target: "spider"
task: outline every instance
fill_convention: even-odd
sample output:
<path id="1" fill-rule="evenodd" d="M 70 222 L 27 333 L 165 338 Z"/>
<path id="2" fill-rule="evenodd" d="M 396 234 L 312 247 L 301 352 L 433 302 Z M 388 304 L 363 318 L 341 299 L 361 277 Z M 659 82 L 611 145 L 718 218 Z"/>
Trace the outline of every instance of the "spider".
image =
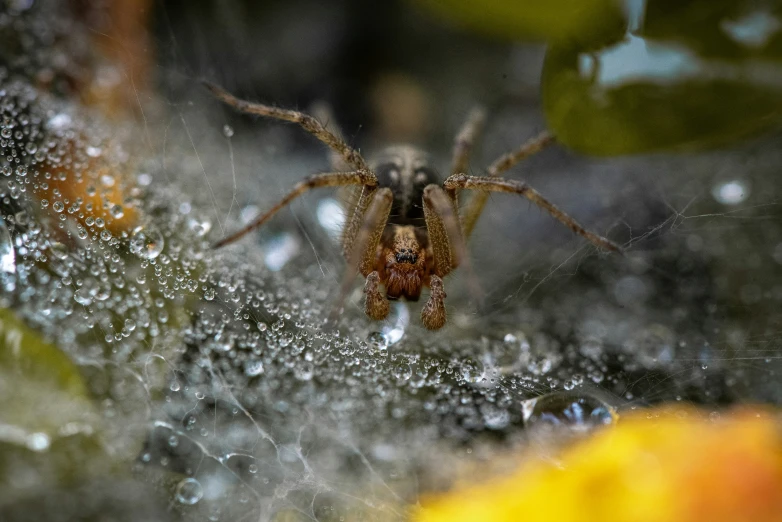
<path id="1" fill-rule="evenodd" d="M 485 116 L 480 108 L 473 109 L 455 139 L 450 176 L 441 184 L 426 152 L 409 145 L 390 146 L 382 150 L 368 163 L 356 149 L 347 144 L 338 131 L 331 131 L 315 117 L 305 113 L 241 100 L 215 84 L 203 82 L 215 97 L 240 112 L 296 123 L 331 149 L 332 172 L 311 175 L 299 183 L 274 206 L 241 229 L 217 242 L 214 249 L 233 243 L 263 224 L 294 199 L 312 189 L 324 187 L 346 187 L 350 189 L 348 215 L 342 232 L 341 245 L 348 267 L 342 286 L 341 302 L 349 289 L 356 271 L 365 277 L 365 314 L 375 320 L 385 319 L 390 310 L 389 299 L 419 300 L 423 287 L 430 287 L 430 294 L 421 312 L 421 321 L 427 329 L 438 330 L 446 323 L 444 277 L 461 265 L 469 266 L 465 243 L 470 236 L 491 192 L 502 192 L 521 195 L 548 212 L 556 219 L 600 248 L 617 252 L 623 251 L 617 244 L 588 230 L 524 182 L 503 178 L 499 175 L 553 142 L 555 137 L 545 131 L 489 164 L 485 176 L 466 175 L 470 152 L 482 128 Z M 457 197 L 460 190 L 476 191 L 460 215 Z"/>

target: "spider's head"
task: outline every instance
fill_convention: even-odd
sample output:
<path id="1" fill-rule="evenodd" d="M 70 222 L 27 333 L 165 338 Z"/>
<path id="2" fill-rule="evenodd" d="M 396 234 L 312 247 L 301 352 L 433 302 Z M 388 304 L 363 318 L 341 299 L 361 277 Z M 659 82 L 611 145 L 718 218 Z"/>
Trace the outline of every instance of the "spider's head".
<path id="1" fill-rule="evenodd" d="M 387 295 L 390 299 L 402 297 L 412 301 L 419 300 L 426 270 L 426 251 L 419 235 L 413 226 L 391 226 L 389 232 L 384 237 L 382 243 L 383 250 L 382 255 L 384 281 Z"/>

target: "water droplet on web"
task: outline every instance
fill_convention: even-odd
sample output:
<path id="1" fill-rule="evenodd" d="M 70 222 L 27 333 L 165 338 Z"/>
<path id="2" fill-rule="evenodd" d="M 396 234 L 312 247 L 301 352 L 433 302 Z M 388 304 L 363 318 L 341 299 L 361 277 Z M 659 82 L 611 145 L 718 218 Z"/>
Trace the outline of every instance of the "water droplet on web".
<path id="1" fill-rule="evenodd" d="M 53 203 L 52 207 L 55 212 L 59 213 L 63 212 L 64 208 L 64 204 L 63 202 L 58 200 Z"/>
<path id="2" fill-rule="evenodd" d="M 234 135 L 234 129 L 226 123 L 223 127 L 223 133 L 225 137 L 230 138 Z"/>
<path id="3" fill-rule="evenodd" d="M 214 289 L 210 287 L 211 288 L 207 288 L 204 292 L 204 299 L 208 301 L 212 301 L 215 297 L 215 293 L 216 293 Z"/>
<path id="4" fill-rule="evenodd" d="M 409 380 L 412 375 L 412 368 L 409 364 L 403 363 L 402 364 L 396 365 L 393 370 L 393 373 L 396 378 L 401 381 L 405 381 Z"/>
<path id="5" fill-rule="evenodd" d="M 203 496 L 203 489 L 199 481 L 193 478 L 187 478 L 181 481 L 180 481 L 176 488 L 175 497 L 178 502 L 185 505 L 193 505 L 199 502 Z"/>
<path id="6" fill-rule="evenodd" d="M 297 379 L 303 381 L 308 381 L 312 379 L 314 375 L 314 367 L 313 363 L 307 361 L 297 365 L 294 371 L 294 374 Z"/>
<path id="7" fill-rule="evenodd" d="M 388 347 L 388 342 L 386 338 L 382 333 L 378 332 L 371 332 L 367 337 L 366 341 L 370 347 L 379 350 L 386 350 Z"/>
<path id="8" fill-rule="evenodd" d="M 130 252 L 146 259 L 155 259 L 163 250 L 165 242 L 162 234 L 156 228 L 149 226 L 144 227 L 138 227 L 134 230 L 129 242 Z"/>
<path id="9" fill-rule="evenodd" d="M 191 230 L 196 233 L 197 236 L 202 237 L 206 235 L 211 229 L 211 222 L 208 220 L 203 220 L 191 219 L 187 222 Z"/>
<path id="10" fill-rule="evenodd" d="M 548 425 L 552 427 L 564 426 L 574 431 L 586 431 L 592 428 L 613 423 L 616 419 L 616 415 L 612 407 L 599 398 L 589 393 L 575 392 L 555 392 L 522 402 L 523 417 L 525 424 L 529 426 Z"/>
<path id="11" fill-rule="evenodd" d="M 264 372 L 264 366 L 261 360 L 254 360 L 252 361 L 248 361 L 245 363 L 244 370 L 245 374 L 249 377 L 254 377 L 260 375 Z"/>
<path id="12" fill-rule="evenodd" d="M 392 302 L 391 312 L 386 320 L 387 322 L 391 322 L 391 325 L 385 326 L 381 329 L 382 333 L 386 340 L 387 345 L 393 345 L 399 342 L 404 337 L 407 326 L 409 325 L 410 317 L 409 309 L 406 303 L 399 301 Z"/>
<path id="13" fill-rule="evenodd" d="M 46 451 L 50 447 L 51 441 L 50 437 L 45 433 L 41 432 L 37 432 L 29 435 L 26 439 L 26 445 L 30 450 L 38 452 Z"/>
<path id="14" fill-rule="evenodd" d="M 56 241 L 54 241 L 49 244 L 49 249 L 51 253 L 54 257 L 58 259 L 63 260 L 68 258 L 68 251 L 67 247 L 63 244 Z"/>
<path id="15" fill-rule="evenodd" d="M 90 305 L 93 301 L 93 297 L 86 288 L 79 288 L 74 292 L 73 297 L 76 302 L 84 306 Z"/>
<path id="16" fill-rule="evenodd" d="M 111 208 L 110 212 L 112 216 L 116 219 L 121 219 L 124 215 L 124 211 L 121 205 L 113 205 Z"/>
<path id="17" fill-rule="evenodd" d="M 70 126 L 72 122 L 71 117 L 67 114 L 61 113 L 55 115 L 48 120 L 46 126 L 51 130 L 62 130 Z"/>
<path id="18" fill-rule="evenodd" d="M 748 182 L 741 180 L 730 180 L 732 181 L 723 182 L 716 185 L 712 188 L 712 194 L 715 200 L 720 203 L 726 205 L 736 205 L 746 200 L 750 193 L 750 188 Z"/>
<path id="19" fill-rule="evenodd" d="M 13 245 L 12 238 L 4 220 L 0 220 L 0 284 L 6 292 L 13 291 L 15 287 L 15 278 L 16 270 L 15 253 Z"/>

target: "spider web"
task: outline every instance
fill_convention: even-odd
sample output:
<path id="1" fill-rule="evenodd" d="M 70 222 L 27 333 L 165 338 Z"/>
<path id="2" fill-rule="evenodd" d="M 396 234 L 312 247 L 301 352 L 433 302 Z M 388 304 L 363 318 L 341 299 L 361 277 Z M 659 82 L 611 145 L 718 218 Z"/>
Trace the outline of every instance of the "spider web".
<path id="1" fill-rule="evenodd" d="M 397 303 L 389 320 L 376 324 L 362 316 L 360 285 L 347 300 L 339 331 L 325 326 L 344 267 L 334 231 L 342 216 L 331 193 L 308 194 L 248 240 L 215 253 L 207 244 L 277 200 L 297 179 L 323 168 L 327 156 L 296 128 L 234 117 L 196 88 L 197 75 L 181 62 L 163 67 L 171 91 L 162 110 L 145 107 L 143 129 L 133 126 L 117 139 L 117 129 L 19 81 L 4 81 L 4 125 L 14 136 L 4 138 L 4 213 L 12 264 L 4 266 L 5 302 L 82 367 L 104 420 L 102 439 L 120 462 L 132 462 L 136 477 L 168 500 L 167 510 L 189 520 L 400 520 L 422 492 L 442 489 L 479 463 L 529 439 L 545 423 L 569 433 L 607 422 L 611 407 L 620 411 L 666 400 L 687 401 L 716 408 L 735 401 L 781 401 L 774 377 L 778 366 L 778 304 L 782 296 L 782 236 L 774 191 L 779 149 L 768 143 L 751 144 L 742 150 L 701 155 L 593 161 L 550 149 L 511 174 L 523 178 L 592 228 L 621 241 L 628 251 L 625 257 L 600 255 L 540 211 L 510 198 L 493 197 L 470 246 L 473 263 L 488 297 L 480 307 L 473 303 L 460 273 L 447 280 L 450 326 L 434 335 L 417 324 L 418 305 Z M 99 187 L 121 182 L 133 197 L 121 203 L 149 217 L 133 234 L 109 233 L 99 224 L 78 225 L 78 209 L 48 215 L 26 187 L 41 182 L 59 156 L 53 152 L 76 135 L 79 146 L 111 161 L 134 153 L 143 159 L 127 179 L 107 179 L 88 173 Z M 499 111 L 472 166 L 486 164 L 541 124 L 526 109 Z M 449 144 L 446 137 L 436 140 L 435 158 L 447 158 Z M 162 32 L 177 47 L 182 47 L 173 25 Z M 28 144 L 48 144 L 47 156 L 38 157 Z M 443 135 L 454 135 L 459 123 L 456 118 Z"/>

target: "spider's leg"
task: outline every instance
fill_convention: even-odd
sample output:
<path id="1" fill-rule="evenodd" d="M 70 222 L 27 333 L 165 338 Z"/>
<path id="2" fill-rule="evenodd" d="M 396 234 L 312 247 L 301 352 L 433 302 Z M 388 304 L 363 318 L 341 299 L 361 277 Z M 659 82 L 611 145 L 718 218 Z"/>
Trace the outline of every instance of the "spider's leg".
<path id="1" fill-rule="evenodd" d="M 582 236 L 600 248 L 618 252 L 622 252 L 622 248 L 614 242 L 587 230 L 574 219 L 556 206 L 527 184 L 519 181 L 496 177 L 482 177 L 457 174 L 449 177 L 443 184 L 445 189 L 449 191 L 456 191 L 462 189 L 476 190 L 486 194 L 490 192 L 502 192 L 522 195 L 541 208 L 547 211 L 556 219 L 576 233 Z"/>
<path id="2" fill-rule="evenodd" d="M 368 203 L 365 211 L 358 216 L 358 209 L 354 215 L 354 221 L 360 220 L 361 224 L 352 239 L 345 241 L 343 247 L 345 251 L 350 253 L 347 259 L 347 266 L 340 287 L 340 292 L 330 319 L 334 319 L 349 292 L 357 271 L 368 278 L 365 288 L 367 295 L 365 309 L 367 315 L 376 320 L 383 319 L 388 314 L 389 306 L 386 298 L 378 289 L 379 275 L 374 269 L 378 245 L 382 237 L 383 231 L 387 223 L 393 201 L 393 194 L 389 188 L 385 187 L 372 192 L 367 198 Z"/>
<path id="3" fill-rule="evenodd" d="M 484 110 L 480 107 L 475 107 L 470 112 L 460 131 L 455 138 L 452 159 L 451 174 L 467 172 L 469 164 L 469 157 L 473 147 L 480 135 L 484 124 L 486 115 Z"/>
<path id="4" fill-rule="evenodd" d="M 422 310 L 421 317 L 423 323 L 429 329 L 438 329 L 444 325 L 446 317 L 443 301 L 445 294 L 441 278 L 460 265 L 466 265 L 471 293 L 480 304 L 482 293 L 472 268 L 459 224 L 456 202 L 439 185 L 431 184 L 424 189 L 423 202 L 424 213 L 430 245 L 433 253 L 434 269 L 430 279 L 430 295 L 429 300 Z"/>
<path id="5" fill-rule="evenodd" d="M 372 187 L 376 186 L 376 178 L 369 171 L 356 171 L 354 172 L 340 172 L 319 174 L 311 176 L 296 184 L 292 190 L 267 212 L 260 215 L 241 229 L 215 243 L 213 248 L 219 248 L 236 241 L 251 231 L 261 226 L 277 212 L 288 204 L 294 199 L 312 188 L 357 185 Z"/>
<path id="6" fill-rule="evenodd" d="M 466 248 L 459 225 L 458 216 L 454 200 L 438 185 L 432 184 L 425 187 L 423 194 L 423 209 L 430 243 L 434 258 L 434 274 L 440 277 L 445 276 L 467 259 Z"/>
<path id="7" fill-rule="evenodd" d="M 359 152 L 351 147 L 337 135 L 326 129 L 324 125 L 314 117 L 299 111 L 284 109 L 263 104 L 250 102 L 237 98 L 221 87 L 206 81 L 203 83 L 212 93 L 216 97 L 225 103 L 233 107 L 240 112 L 278 119 L 298 124 L 304 129 L 341 156 L 348 165 L 355 170 L 371 171 Z"/>
<path id="8" fill-rule="evenodd" d="M 544 131 L 526 142 L 516 149 L 502 156 L 492 163 L 487 169 L 487 173 L 488 177 L 495 177 L 511 168 L 526 158 L 538 152 L 554 141 L 554 137 L 546 131 Z M 489 195 L 488 191 L 476 193 L 468 202 L 463 213 L 462 225 L 465 238 L 469 238 L 480 215 L 485 205 Z M 460 173 L 454 172 L 454 175 Z"/>
<path id="9" fill-rule="evenodd" d="M 337 122 L 334 116 L 331 105 L 324 101 L 318 101 L 310 107 L 312 114 L 318 121 L 322 122 L 323 127 L 334 135 L 339 140 L 344 141 L 344 135 L 341 128 Z M 344 171 L 351 170 L 351 165 L 347 164 L 340 153 L 332 149 L 329 156 L 330 162 L 330 167 L 332 171 Z"/>

